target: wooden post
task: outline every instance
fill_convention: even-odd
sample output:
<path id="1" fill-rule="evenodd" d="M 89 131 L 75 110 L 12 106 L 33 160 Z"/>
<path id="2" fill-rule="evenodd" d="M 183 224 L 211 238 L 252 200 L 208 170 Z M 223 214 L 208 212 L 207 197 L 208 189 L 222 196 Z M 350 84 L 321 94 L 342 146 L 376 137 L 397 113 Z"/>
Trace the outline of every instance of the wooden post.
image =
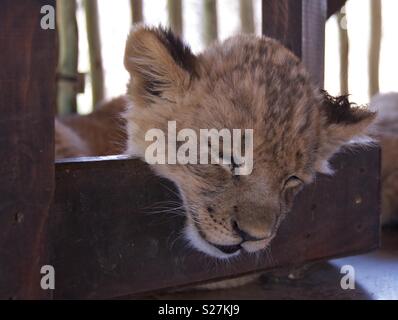
<path id="1" fill-rule="evenodd" d="M 181 36 L 183 35 L 183 25 L 182 4 L 182 0 L 168 0 L 168 11 L 169 23 L 172 30 L 177 34 Z"/>
<path id="2" fill-rule="evenodd" d="M 101 43 L 99 21 L 98 7 L 97 0 L 84 0 L 85 12 L 86 16 L 87 32 L 89 48 L 90 58 L 90 71 L 92 83 L 92 87 L 93 105 L 96 106 L 104 99 L 104 78 L 102 57 L 101 50 Z"/>
<path id="3" fill-rule="evenodd" d="M 132 15 L 132 20 L 133 24 L 143 22 L 143 5 L 142 0 L 130 0 Z"/>
<path id="4" fill-rule="evenodd" d="M 56 100 L 56 64 L 57 60 L 56 31 L 51 29 L 45 30 L 41 28 L 41 20 L 45 14 L 41 14 L 42 6 L 49 5 L 55 8 L 55 0 L 3 0 L 1 4 L 0 17 L 0 63 L 2 67 L 0 74 L 0 175 L 1 179 L 0 188 L 0 299 L 22 299 L 51 298 L 51 291 L 43 291 L 40 286 L 41 266 L 50 264 L 49 260 L 47 223 L 54 190 L 54 108 Z"/>
<path id="5" fill-rule="evenodd" d="M 61 115 L 71 114 L 76 112 L 76 99 L 78 88 L 78 29 L 76 17 L 76 0 L 57 0 L 57 21 L 59 45 L 58 79 L 58 94 L 57 101 L 58 113 Z"/>
<path id="6" fill-rule="evenodd" d="M 281 41 L 285 46 L 293 51 L 297 56 L 301 58 L 314 79 L 314 81 L 319 87 L 323 87 L 324 81 L 324 54 L 325 32 L 325 25 L 327 9 L 327 0 L 263 0 L 263 34 Z"/>
<path id="7" fill-rule="evenodd" d="M 369 93 L 371 97 L 379 93 L 380 89 L 379 84 L 379 76 L 380 54 L 381 47 L 382 25 L 382 7 L 381 0 L 371 0 L 371 29 L 369 61 Z"/>
<path id="8" fill-rule="evenodd" d="M 251 0 L 240 0 L 240 11 L 241 29 L 243 33 L 254 33 L 255 31 L 254 22 L 254 18 L 253 1 Z"/>
<path id="9" fill-rule="evenodd" d="M 340 52 L 340 92 L 343 96 L 349 94 L 349 77 L 348 73 L 349 67 L 349 41 L 347 27 L 345 20 L 346 16 L 345 12 L 340 12 L 337 17 L 338 19 L 337 21 L 338 25 Z"/>
<path id="10" fill-rule="evenodd" d="M 210 45 L 213 42 L 218 39 L 218 29 L 217 6 L 217 1 L 215 0 L 204 0 L 204 21 L 203 26 L 204 24 L 203 35 L 204 41 L 206 45 Z"/>

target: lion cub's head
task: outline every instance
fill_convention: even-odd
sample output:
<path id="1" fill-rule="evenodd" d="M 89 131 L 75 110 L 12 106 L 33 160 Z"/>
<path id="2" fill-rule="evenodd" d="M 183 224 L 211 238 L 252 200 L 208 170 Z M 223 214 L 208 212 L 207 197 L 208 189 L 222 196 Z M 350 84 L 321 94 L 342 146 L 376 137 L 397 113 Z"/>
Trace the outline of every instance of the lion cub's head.
<path id="1" fill-rule="evenodd" d="M 231 150 L 232 159 L 230 165 L 176 164 L 152 165 L 157 173 L 175 182 L 181 193 L 187 213 L 186 236 L 196 249 L 219 258 L 226 258 L 239 254 L 242 250 L 253 252 L 266 248 L 275 236 L 279 225 L 291 208 L 296 194 L 307 184 L 312 182 L 317 172 L 330 173 L 328 160 L 345 143 L 362 134 L 374 118 L 374 114 L 352 106 L 344 99 L 333 99 L 313 86 L 309 76 L 298 58 L 276 41 L 267 38 L 246 35 L 236 36 L 220 44 L 215 44 L 199 55 L 194 55 L 186 45 L 170 32 L 159 28 L 139 27 L 132 31 L 128 39 L 125 56 L 125 66 L 132 76 L 127 90 L 133 104 L 126 114 L 128 125 L 128 154 L 143 158 L 148 147 L 152 142 L 145 139 L 146 133 L 153 128 L 160 129 L 167 133 L 169 121 L 175 121 L 179 129 L 189 128 L 197 132 L 201 129 L 252 129 L 254 134 L 252 149 L 253 153 L 253 168 L 250 175 L 235 175 L 234 170 L 237 165 L 232 157 L 236 150 Z"/>

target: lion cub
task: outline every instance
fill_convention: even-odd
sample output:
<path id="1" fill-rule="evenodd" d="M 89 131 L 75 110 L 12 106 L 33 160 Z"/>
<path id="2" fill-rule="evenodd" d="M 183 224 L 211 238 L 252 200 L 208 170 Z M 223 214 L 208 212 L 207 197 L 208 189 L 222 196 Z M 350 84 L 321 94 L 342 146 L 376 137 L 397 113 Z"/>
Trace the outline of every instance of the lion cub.
<path id="1" fill-rule="evenodd" d="M 153 164 L 152 168 L 160 175 L 173 181 L 179 189 L 186 209 L 186 221 L 185 235 L 192 247 L 208 255 L 221 259 L 227 259 L 238 255 L 244 251 L 252 253 L 265 249 L 276 235 L 280 224 L 287 215 L 298 192 L 306 185 L 312 183 L 318 172 L 329 174 L 333 172 L 327 161 L 344 145 L 353 141 L 363 141 L 368 127 L 376 117 L 374 113 L 351 105 L 346 98 L 332 98 L 314 86 L 307 71 L 297 57 L 275 40 L 251 35 L 234 36 L 222 43 L 216 43 L 197 56 L 177 37 L 167 29 L 140 27 L 133 30 L 128 37 L 125 54 L 125 65 L 131 76 L 128 88 L 129 106 L 125 114 L 127 125 L 127 154 L 145 159 L 145 153 L 151 142 L 146 139 L 146 133 L 154 128 L 167 132 L 168 121 L 175 121 L 179 129 L 188 128 L 198 133 L 200 129 L 252 129 L 254 133 L 253 148 L 253 169 L 251 175 L 237 177 L 234 172 L 236 165 L 232 158 L 231 165 Z"/>

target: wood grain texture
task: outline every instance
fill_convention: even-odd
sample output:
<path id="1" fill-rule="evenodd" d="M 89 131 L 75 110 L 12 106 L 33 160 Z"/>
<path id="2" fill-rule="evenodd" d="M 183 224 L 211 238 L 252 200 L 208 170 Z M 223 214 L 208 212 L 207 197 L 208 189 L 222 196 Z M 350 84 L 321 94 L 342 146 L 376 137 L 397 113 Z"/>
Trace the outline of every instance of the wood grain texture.
<path id="1" fill-rule="evenodd" d="M 272 260 L 266 254 L 256 257 L 244 256 L 228 264 L 216 261 L 192 250 L 180 235 L 185 219 L 165 213 L 155 214 L 163 201 L 178 200 L 173 185 L 154 176 L 145 164 L 137 160 L 106 160 L 90 162 L 81 161 L 60 163 L 56 165 L 56 194 L 51 224 L 52 232 L 52 262 L 57 271 L 56 299 L 73 298 L 106 298 L 139 294 L 229 277 L 261 270 L 267 270 L 279 267 L 295 266 L 314 261 L 360 253 L 376 248 L 379 242 L 379 180 L 380 154 L 377 148 L 366 151 L 342 153 L 333 162 L 334 168 L 338 170 L 335 177 L 320 176 L 315 184 L 308 187 L 298 198 L 294 209 L 282 226 L 271 248 Z"/>
<path id="2" fill-rule="evenodd" d="M 0 299 L 25 299 L 50 297 L 40 287 L 40 269 L 43 264 L 48 264 L 46 245 L 46 226 L 54 184 L 54 141 L 53 135 L 55 96 L 56 38 L 55 30 L 42 30 L 40 26 L 41 15 L 40 10 L 42 5 L 55 5 L 55 0 L 26 0 L 22 1 L 5 0 L 1 2 L 0 19 L 0 61 L 1 65 L 0 80 L 0 209 Z"/>
<path id="3" fill-rule="evenodd" d="M 327 4 L 326 0 L 263 0 L 263 34 L 270 37 L 278 40 L 300 57 L 312 76 L 315 82 L 319 87 L 323 87 L 324 79 L 324 62 L 325 26 L 327 10 Z"/>

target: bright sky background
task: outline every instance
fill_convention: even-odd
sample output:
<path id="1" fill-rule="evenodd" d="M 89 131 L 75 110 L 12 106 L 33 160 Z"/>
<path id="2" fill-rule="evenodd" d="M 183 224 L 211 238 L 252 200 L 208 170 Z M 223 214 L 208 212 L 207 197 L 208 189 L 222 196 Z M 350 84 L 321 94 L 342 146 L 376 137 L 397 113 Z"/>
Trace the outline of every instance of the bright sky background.
<path id="1" fill-rule="evenodd" d="M 131 25 L 131 13 L 128 0 L 98 0 L 99 4 L 104 65 L 106 82 L 106 94 L 108 98 L 115 97 L 125 92 L 128 75 L 123 66 L 123 58 L 125 42 Z M 370 28 L 370 0 L 349 0 L 346 8 L 350 41 L 350 73 L 349 83 L 353 101 L 360 103 L 369 103 L 368 86 L 368 52 Z M 383 10 L 383 31 L 380 74 L 381 92 L 398 91 L 398 43 L 397 39 L 398 23 L 397 15 L 398 9 L 398 0 L 382 0 Z M 338 31 L 339 23 L 336 18 L 332 18 L 327 24 L 326 47 L 326 66 L 325 87 L 333 94 L 338 94 L 340 86 L 339 78 L 339 52 Z M 204 48 L 201 35 L 202 0 L 183 0 L 184 32 L 184 37 L 194 51 L 198 52 Z M 240 28 L 238 0 L 218 0 L 219 28 L 219 35 L 221 40 L 239 32 Z M 146 24 L 155 25 L 162 24 L 167 26 L 167 0 L 144 0 L 144 16 Z M 79 10 L 78 17 L 80 37 L 80 51 L 79 72 L 89 72 L 88 52 L 83 13 Z M 92 106 L 91 97 L 91 85 L 87 77 L 86 93 L 78 96 L 79 110 L 84 113 L 90 112 Z M 254 0 L 254 5 L 256 33 L 261 34 L 261 0 Z"/>

